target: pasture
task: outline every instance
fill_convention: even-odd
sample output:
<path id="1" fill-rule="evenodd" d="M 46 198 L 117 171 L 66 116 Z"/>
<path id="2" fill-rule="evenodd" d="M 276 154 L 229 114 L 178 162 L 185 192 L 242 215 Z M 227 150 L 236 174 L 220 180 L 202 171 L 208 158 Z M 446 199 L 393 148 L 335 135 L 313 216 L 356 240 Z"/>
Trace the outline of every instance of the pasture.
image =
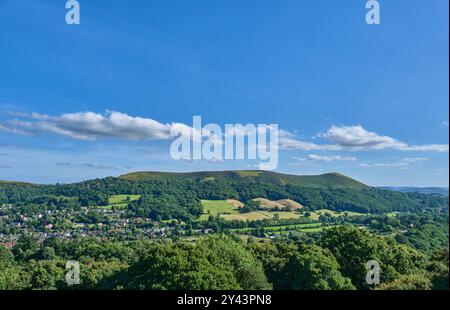
<path id="1" fill-rule="evenodd" d="M 204 213 L 200 216 L 199 220 L 207 220 L 210 215 L 215 216 L 219 215 L 222 219 L 228 220 L 253 221 L 267 219 L 272 219 L 277 213 L 281 219 L 296 219 L 302 216 L 298 213 L 293 211 L 285 212 L 281 212 L 257 211 L 246 213 L 240 213 L 238 208 L 239 204 L 236 200 L 201 200 L 204 209 Z"/>
<path id="2" fill-rule="evenodd" d="M 329 216 L 334 217 L 348 216 L 349 217 L 365 215 L 362 213 L 355 212 L 349 211 L 343 211 L 339 212 L 327 209 L 320 209 L 318 210 L 317 210 L 309 212 L 311 214 L 309 218 L 313 220 L 319 220 L 319 217 L 322 215 L 328 214 Z"/>
<path id="3" fill-rule="evenodd" d="M 277 213 L 280 219 L 297 219 L 305 216 L 304 214 L 296 211 L 281 211 L 259 210 L 247 213 L 239 213 L 239 207 L 243 205 L 240 201 L 229 199 L 227 200 L 201 200 L 204 210 L 204 214 L 202 214 L 198 220 L 202 221 L 207 220 L 210 215 L 217 216 L 217 215 L 226 220 L 255 221 L 274 218 Z M 320 216 L 327 214 L 332 217 L 350 216 L 348 217 L 364 215 L 363 213 L 348 211 L 339 212 L 326 209 L 318 209 L 320 210 L 310 211 L 310 220 L 318 221 Z M 258 198 L 256 200 L 265 202 L 273 204 L 280 204 L 276 201 L 271 201 L 266 199 Z M 285 203 L 291 201 L 287 200 L 279 200 Z"/>
<path id="4" fill-rule="evenodd" d="M 113 195 L 111 196 L 110 196 L 108 201 L 108 205 L 106 206 L 99 207 L 99 208 L 106 209 L 112 209 L 113 207 L 118 208 L 123 208 L 127 206 L 129 202 L 136 201 L 142 196 L 138 195 Z"/>

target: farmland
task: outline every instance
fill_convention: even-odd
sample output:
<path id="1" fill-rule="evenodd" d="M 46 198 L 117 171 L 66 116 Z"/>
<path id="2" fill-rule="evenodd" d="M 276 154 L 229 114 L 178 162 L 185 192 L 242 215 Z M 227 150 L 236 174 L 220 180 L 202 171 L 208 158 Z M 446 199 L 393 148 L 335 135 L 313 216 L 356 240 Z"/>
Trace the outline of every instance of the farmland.
<path id="1" fill-rule="evenodd" d="M 293 231 L 302 232 L 319 232 L 325 229 L 329 229 L 338 225 L 329 225 L 321 223 L 306 223 L 304 224 L 283 225 L 273 226 L 268 226 L 264 227 L 264 231 L 273 232 L 284 233 Z M 243 229 L 234 229 L 233 232 L 240 234 L 246 234 L 255 229 L 251 228 L 245 228 Z"/>
<path id="2" fill-rule="evenodd" d="M 318 220 L 321 215 L 327 215 L 331 217 L 341 217 L 346 216 L 350 217 L 354 216 L 358 216 L 365 215 L 362 213 L 350 211 L 338 212 L 332 210 L 324 209 L 320 209 L 318 210 L 317 210 L 310 212 L 310 218 L 314 220 Z"/>
<path id="3" fill-rule="evenodd" d="M 254 221 L 266 219 L 273 219 L 276 213 L 282 219 L 293 219 L 300 218 L 302 215 L 297 212 L 291 211 L 275 212 L 258 210 L 253 212 L 245 213 L 240 213 L 239 207 L 236 206 L 236 201 L 224 200 L 201 200 L 204 209 L 204 213 L 200 216 L 199 220 L 207 220 L 209 216 L 218 216 L 226 220 L 250 221 Z"/>
<path id="4" fill-rule="evenodd" d="M 109 205 L 121 206 L 126 205 L 130 202 L 133 201 L 135 201 L 139 199 L 141 195 L 112 195 L 109 199 Z"/>
<path id="5" fill-rule="evenodd" d="M 107 206 L 100 206 L 100 208 L 106 209 L 119 208 L 123 208 L 128 206 L 128 203 L 138 200 L 141 196 L 142 195 L 113 195 L 109 197 Z"/>
<path id="6" fill-rule="evenodd" d="M 318 221 L 321 215 L 332 217 L 334 218 L 339 217 L 351 217 L 364 215 L 362 213 L 349 211 L 341 212 L 325 209 L 321 209 L 308 212 L 300 212 L 299 210 L 291 211 L 283 211 L 279 210 L 275 211 L 272 208 L 272 211 L 266 210 L 271 203 L 273 207 L 279 204 L 266 199 L 264 199 L 265 207 L 264 205 L 264 210 L 259 210 L 247 213 L 241 213 L 240 208 L 235 205 L 240 203 L 234 199 L 234 201 L 228 200 L 201 200 L 205 212 L 200 216 L 199 221 L 207 220 L 209 216 L 218 216 L 226 220 L 249 221 L 256 221 L 266 219 L 273 219 L 277 213 L 280 219 L 296 219 L 307 216 L 312 220 Z M 261 199 L 256 200 L 261 202 Z"/>

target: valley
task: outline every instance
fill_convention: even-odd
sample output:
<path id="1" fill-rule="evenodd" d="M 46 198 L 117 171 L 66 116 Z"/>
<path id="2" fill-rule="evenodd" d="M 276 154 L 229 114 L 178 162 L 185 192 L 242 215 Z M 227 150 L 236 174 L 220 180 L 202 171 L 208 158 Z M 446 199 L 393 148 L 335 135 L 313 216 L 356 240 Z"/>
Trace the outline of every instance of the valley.
<path id="1" fill-rule="evenodd" d="M 264 266 L 265 276 L 274 288 L 295 288 L 295 284 L 278 282 L 283 275 L 273 273 L 265 255 L 274 255 L 283 262 L 283 257 L 297 257 L 286 253 L 287 248 L 309 249 L 315 253 L 327 247 L 323 241 L 341 234 L 360 235 L 367 247 L 374 237 L 386 247 L 384 251 L 405 247 L 413 260 L 418 255 L 427 261 L 448 245 L 448 196 L 436 194 L 406 193 L 370 187 L 343 175 L 335 173 L 313 176 L 300 176 L 261 171 L 220 171 L 186 173 L 137 172 L 115 178 L 111 177 L 70 184 L 44 185 L 15 182 L 0 182 L 0 250 L 13 253 L 16 261 L 11 267 L 31 264 L 35 261 L 53 265 L 55 257 L 81 260 L 85 270 L 91 279 L 96 272 L 111 287 L 116 282 L 101 275 L 100 266 L 86 264 L 102 264 L 113 274 L 118 277 L 114 270 L 123 270 L 132 281 L 138 280 L 133 275 L 134 262 L 143 260 L 150 255 L 148 249 L 153 248 L 158 251 L 190 251 L 210 242 L 213 249 L 217 245 L 237 247 Z M 95 248 L 122 247 L 137 249 L 131 261 L 121 258 L 116 250 L 110 252 L 112 261 L 102 255 L 94 259 Z M 334 287 L 367 288 L 354 277 L 352 285 L 345 281 Z M 84 255 L 71 253 L 70 247 L 82 247 L 89 245 Z M 349 247 L 350 238 L 343 237 L 335 246 Z M 99 288 L 102 284 L 90 280 L 81 287 Z M 342 274 L 351 278 L 344 268 L 346 262 L 339 260 Z M 166 283 L 166 288 L 185 288 L 184 283 L 174 287 Z M 406 272 L 399 267 L 395 278 Z M 216 287 L 227 288 L 225 280 Z M 280 254 L 272 253 L 279 246 Z M 381 260 L 386 255 L 379 252 Z M 338 252 L 332 255 L 339 259 Z"/>

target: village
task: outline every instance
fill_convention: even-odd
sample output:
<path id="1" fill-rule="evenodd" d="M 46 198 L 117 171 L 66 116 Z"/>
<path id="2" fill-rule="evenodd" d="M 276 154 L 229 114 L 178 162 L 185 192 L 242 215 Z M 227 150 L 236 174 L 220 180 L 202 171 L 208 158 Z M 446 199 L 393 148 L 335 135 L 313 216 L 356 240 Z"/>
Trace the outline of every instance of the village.
<path id="1" fill-rule="evenodd" d="M 99 208 L 83 207 L 78 211 L 72 210 L 48 210 L 32 214 L 21 214 L 16 216 L 12 211 L 14 206 L 10 204 L 5 204 L 0 207 L 0 244 L 8 248 L 13 248 L 20 236 L 25 235 L 34 237 L 41 242 L 49 238 L 56 238 L 69 240 L 87 237 L 94 237 L 103 240 L 131 240 L 143 238 L 156 239 L 163 239 L 169 236 L 173 238 L 177 235 L 186 234 L 186 231 L 180 230 L 177 221 L 161 222 L 157 222 L 145 217 L 136 217 L 128 218 L 124 210 L 116 209 Z M 207 234 L 213 231 L 210 229 L 197 229 L 190 232 L 196 234 Z"/>

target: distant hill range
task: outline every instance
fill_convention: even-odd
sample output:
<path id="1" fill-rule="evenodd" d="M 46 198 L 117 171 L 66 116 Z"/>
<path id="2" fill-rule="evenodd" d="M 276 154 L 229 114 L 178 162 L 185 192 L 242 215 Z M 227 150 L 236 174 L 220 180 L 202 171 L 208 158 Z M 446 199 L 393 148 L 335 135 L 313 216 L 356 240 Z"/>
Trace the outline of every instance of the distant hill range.
<path id="1" fill-rule="evenodd" d="M 181 179 L 202 179 L 206 181 L 211 181 L 215 180 L 220 181 L 226 180 L 235 181 L 245 180 L 246 181 L 253 181 L 257 183 L 270 183 L 276 185 L 284 185 L 288 184 L 297 186 L 316 187 L 350 188 L 357 189 L 367 188 L 370 187 L 349 177 L 335 172 L 318 175 L 292 175 L 268 171 L 252 170 L 238 170 L 236 171 L 209 171 L 184 173 L 166 172 L 136 172 L 123 175 L 118 178 L 122 179 L 136 181 L 148 179 L 168 178 Z"/>
<path id="2" fill-rule="evenodd" d="M 27 186 L 27 185 L 31 186 L 34 184 L 20 181 L 14 181 L 0 180 L 0 185 L 12 185 L 10 186 L 18 185 Z"/>
<path id="3" fill-rule="evenodd" d="M 416 190 L 411 192 L 401 192 L 391 188 L 375 188 L 338 173 L 329 173 L 318 175 L 293 175 L 267 171 L 249 170 L 238 170 L 236 171 L 210 171 L 183 173 L 167 172 L 135 172 L 115 177 L 110 177 L 69 184 L 41 185 L 16 182 L 0 182 L 0 203 L 18 203 L 29 202 L 33 204 L 43 199 L 65 201 L 69 198 L 82 205 L 104 205 L 112 195 L 140 195 L 142 199 L 134 207 L 140 212 L 146 212 L 156 218 L 170 219 L 175 218 L 183 220 L 195 218 L 200 208 L 200 200 L 234 200 L 245 202 L 256 198 L 267 208 L 284 208 L 287 203 L 291 209 L 307 208 L 308 210 L 327 209 L 338 211 L 349 211 L 365 213 L 382 213 L 396 211 L 422 211 L 426 209 L 448 209 L 448 196 L 438 195 L 429 190 L 421 193 Z"/>
<path id="4" fill-rule="evenodd" d="M 396 191 L 406 193 L 412 193 L 431 194 L 436 194 L 448 196 L 449 194 L 449 188 L 445 187 L 390 187 L 387 186 L 383 187 L 378 187 L 382 189 Z"/>
<path id="5" fill-rule="evenodd" d="M 362 189 L 367 189 L 371 187 L 342 174 L 334 172 L 317 175 L 297 175 L 287 174 L 269 171 L 253 170 L 230 170 L 228 171 L 211 171 L 189 172 L 174 172 L 142 171 L 134 172 L 122 175 L 117 178 L 118 180 L 135 181 L 139 181 L 164 179 L 183 180 L 187 179 L 209 181 L 229 181 L 241 183 L 239 181 L 253 182 L 261 184 L 288 185 L 317 188 L 339 188 Z M 445 187 L 404 187 L 383 186 L 375 188 L 385 190 L 406 193 L 411 193 L 449 195 L 449 188 Z M 0 185 L 19 186 L 37 186 L 37 184 L 17 181 L 8 181 L 0 180 Z"/>

